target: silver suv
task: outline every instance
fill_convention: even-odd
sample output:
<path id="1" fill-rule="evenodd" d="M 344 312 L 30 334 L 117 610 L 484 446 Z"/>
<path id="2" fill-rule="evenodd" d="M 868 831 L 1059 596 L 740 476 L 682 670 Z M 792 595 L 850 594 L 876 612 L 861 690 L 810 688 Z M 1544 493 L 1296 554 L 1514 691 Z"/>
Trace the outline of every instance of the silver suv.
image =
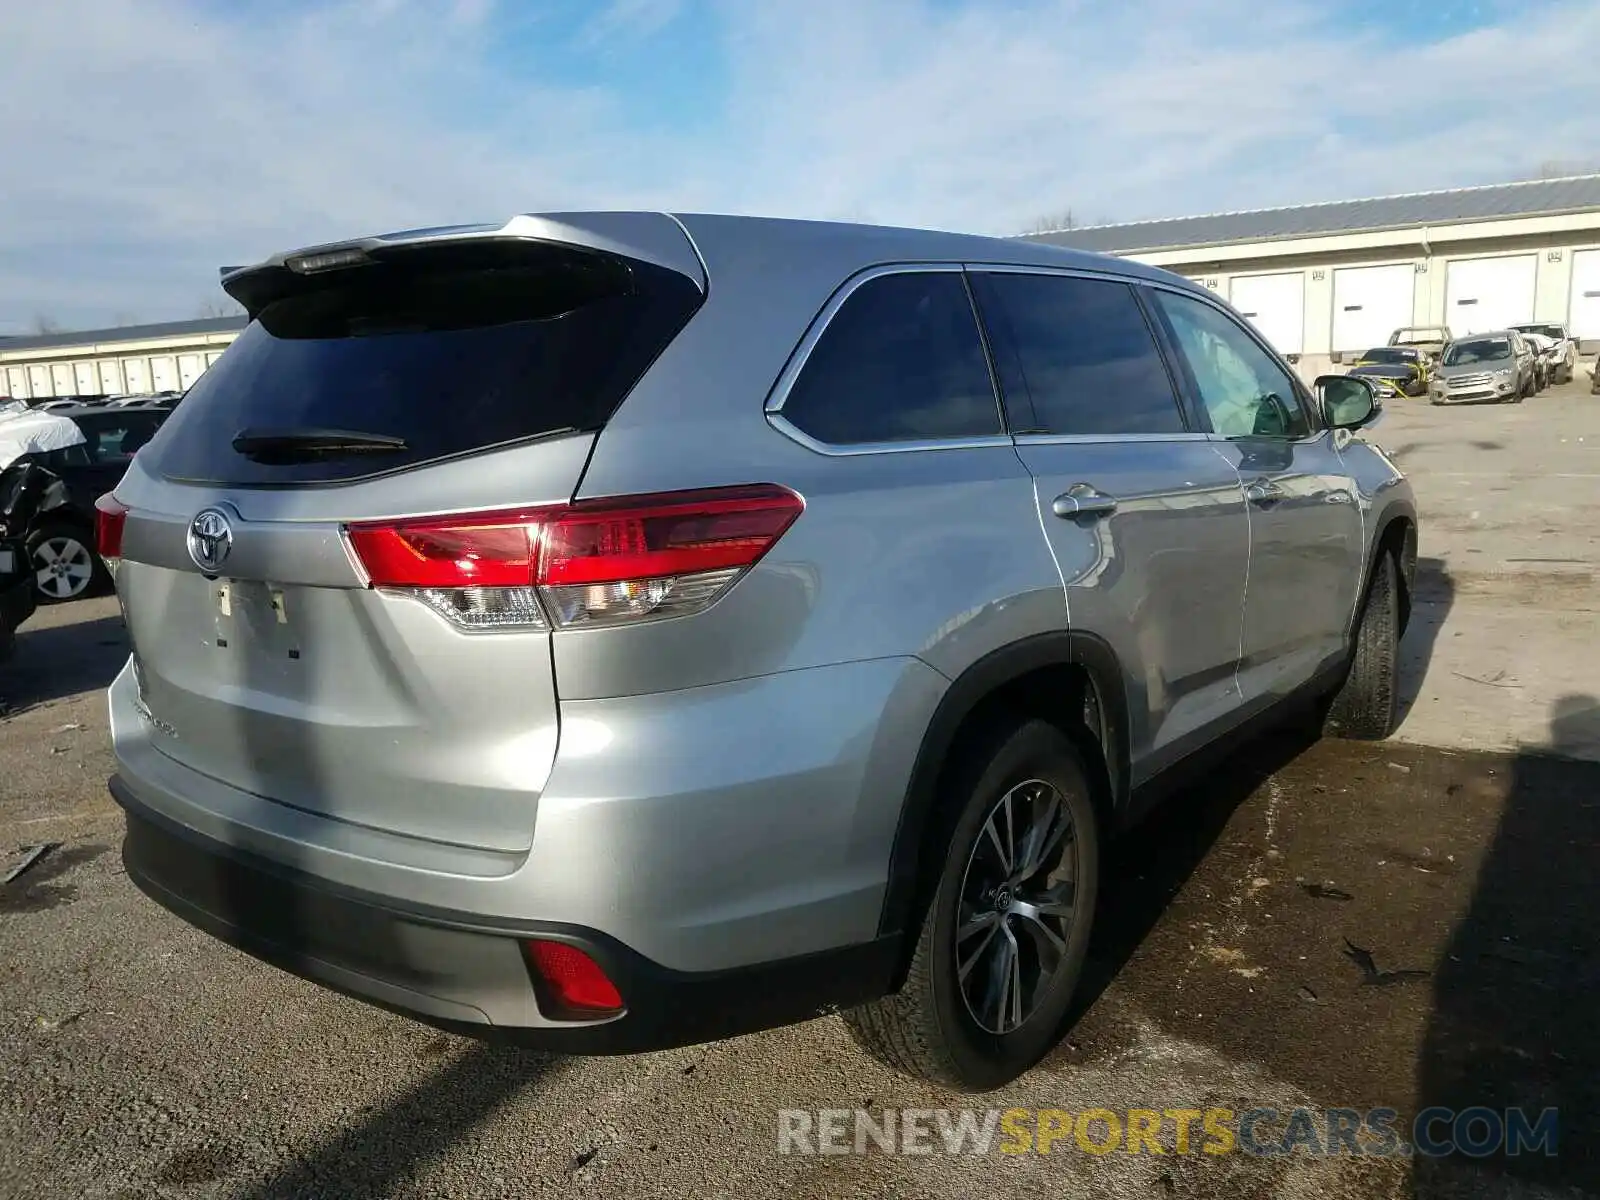
<path id="1" fill-rule="evenodd" d="M 293 252 L 225 278 L 253 320 L 100 503 L 99 550 L 112 563 L 134 651 L 109 693 L 128 874 L 151 897 L 202 929 L 288 970 L 438 1026 L 576 1052 L 637 1052 L 840 1011 L 863 1047 L 899 1068 L 970 1091 L 995 1087 L 1030 1067 L 1058 1037 L 1091 932 L 1101 848 L 1210 749 L 1268 719 L 1302 711 L 1361 738 L 1387 735 L 1415 557 L 1416 510 L 1404 476 L 1360 434 L 1376 403 L 1360 380 L 1327 379 L 1315 393 L 1224 303 L 1166 271 L 1017 240 L 737 217 L 611 213 L 519 217 L 504 225 L 406 233 Z"/>

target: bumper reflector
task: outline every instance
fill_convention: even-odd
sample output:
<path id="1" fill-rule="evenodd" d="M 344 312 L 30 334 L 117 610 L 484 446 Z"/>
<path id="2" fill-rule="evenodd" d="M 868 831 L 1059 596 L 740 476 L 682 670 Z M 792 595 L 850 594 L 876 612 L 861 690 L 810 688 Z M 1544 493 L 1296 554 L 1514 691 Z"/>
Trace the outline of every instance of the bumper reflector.
<path id="1" fill-rule="evenodd" d="M 547 990 L 549 998 L 564 1012 L 554 1015 L 591 1018 L 613 1015 L 622 1011 L 624 1007 L 621 995 L 599 965 L 582 949 L 566 943 L 530 939 L 524 945 L 528 960 Z"/>

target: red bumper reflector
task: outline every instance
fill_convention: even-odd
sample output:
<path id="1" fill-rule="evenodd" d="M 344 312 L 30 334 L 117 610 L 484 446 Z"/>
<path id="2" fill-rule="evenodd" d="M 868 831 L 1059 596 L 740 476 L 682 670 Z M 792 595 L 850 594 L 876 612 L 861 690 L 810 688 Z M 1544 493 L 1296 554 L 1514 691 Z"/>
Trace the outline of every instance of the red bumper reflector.
<path id="1" fill-rule="evenodd" d="M 525 943 L 528 959 L 556 1002 L 573 1015 L 601 1016 L 619 1012 L 624 1008 L 620 994 L 601 968 L 585 951 L 569 944 L 551 941 L 531 940 Z"/>

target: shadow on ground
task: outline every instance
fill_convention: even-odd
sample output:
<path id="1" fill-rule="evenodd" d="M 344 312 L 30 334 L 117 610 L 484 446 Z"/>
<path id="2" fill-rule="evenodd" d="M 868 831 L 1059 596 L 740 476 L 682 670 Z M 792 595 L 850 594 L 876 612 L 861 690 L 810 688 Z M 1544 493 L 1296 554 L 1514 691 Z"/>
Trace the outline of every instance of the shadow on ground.
<path id="1" fill-rule="evenodd" d="M 469 1043 L 465 1051 L 419 1084 L 361 1118 L 347 1130 L 293 1161 L 274 1175 L 238 1193 L 242 1200 L 296 1200 L 306 1196 L 386 1197 L 404 1189 L 406 1182 L 452 1149 L 461 1145 L 504 1104 L 559 1069 L 561 1059 L 512 1048 Z M 469 1178 L 458 1181 L 464 1195 L 475 1190 Z"/>
<path id="2" fill-rule="evenodd" d="M 1600 698 L 1579 693 L 1558 700 L 1551 717 L 1552 753 L 1516 756 L 1497 827 L 1476 878 L 1469 909 L 1455 929 L 1434 983 L 1433 1007 L 1417 1071 L 1417 1109 L 1489 1110 L 1466 1135 L 1483 1139 L 1508 1110 L 1521 1109 L 1533 1127 L 1545 1109 L 1556 1108 L 1559 1139 L 1554 1156 L 1524 1146 L 1518 1155 L 1497 1147 L 1482 1158 L 1417 1159 L 1414 1193 L 1424 1200 L 1439 1200 L 1513 1180 L 1600 1190 L 1600 1149 L 1595 1142 L 1600 1105 L 1600 1036 L 1596 1001 L 1600 994 L 1600 868 L 1600 763 L 1563 760 L 1560 754 L 1594 744 L 1600 733 Z M 1430 1131 L 1442 1141 L 1450 1136 L 1453 1122 L 1445 1116 Z"/>
<path id="3" fill-rule="evenodd" d="M 1441 559 L 1422 557 L 1417 562 L 1409 622 L 1400 645 L 1396 724 L 1402 724 L 1418 699 L 1433 652 L 1455 600 L 1456 584 L 1446 564 Z"/>
<path id="4" fill-rule="evenodd" d="M 109 686 L 129 654 L 129 645 L 121 616 L 113 615 L 92 620 L 48 626 L 25 624 L 17 633 L 16 655 L 0 669 L 0 715 Z"/>

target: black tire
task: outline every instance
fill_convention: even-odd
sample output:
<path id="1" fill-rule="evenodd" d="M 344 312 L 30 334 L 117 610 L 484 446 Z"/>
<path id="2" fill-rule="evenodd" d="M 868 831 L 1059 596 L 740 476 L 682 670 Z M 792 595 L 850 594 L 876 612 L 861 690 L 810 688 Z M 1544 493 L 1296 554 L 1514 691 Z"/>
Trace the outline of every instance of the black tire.
<path id="1" fill-rule="evenodd" d="M 110 584 L 109 573 L 95 552 L 93 535 L 78 525 L 68 522 L 49 521 L 42 523 L 29 534 L 26 543 L 30 564 L 34 568 L 36 597 L 41 604 L 65 603 L 103 592 Z M 58 577 L 59 583 L 48 584 L 39 580 L 40 573 L 53 562 L 58 561 L 64 547 L 76 547 L 66 551 L 73 556 L 75 565 L 71 574 Z M 86 576 L 76 566 L 80 551 L 85 556 Z"/>
<path id="2" fill-rule="evenodd" d="M 870 1055 L 901 1073 L 970 1094 L 1002 1087 L 1037 1063 L 1056 1044 L 1080 975 L 1093 920 L 1099 861 L 1098 823 L 1083 761 L 1070 739 L 1046 721 L 1030 720 L 1001 729 L 974 749 L 951 782 L 948 797 L 961 807 L 944 854 L 937 886 L 923 921 L 904 984 L 898 992 L 841 1014 L 856 1043 Z M 957 923 L 963 888 L 990 815 L 1008 794 L 1028 781 L 1042 781 L 1054 788 L 1072 822 L 1072 841 L 1062 840 L 1062 870 L 1073 869 L 1072 913 L 1055 966 L 1041 975 L 1034 1004 L 1014 1029 L 995 1033 L 981 1025 L 962 989 L 958 969 Z M 1019 917 L 992 918 L 1014 946 L 1029 945 L 1036 960 L 1042 962 L 1042 942 L 1020 942 L 1013 931 L 1026 929 Z M 971 963 L 983 954 L 969 952 Z"/>
<path id="3" fill-rule="evenodd" d="M 1325 735 L 1358 740 L 1380 740 L 1392 733 L 1396 719 L 1399 623 L 1399 593 L 1398 572 L 1393 553 L 1384 551 L 1376 563 L 1356 629 L 1349 671 L 1340 688 L 1330 697 L 1322 717 L 1322 730 Z"/>

